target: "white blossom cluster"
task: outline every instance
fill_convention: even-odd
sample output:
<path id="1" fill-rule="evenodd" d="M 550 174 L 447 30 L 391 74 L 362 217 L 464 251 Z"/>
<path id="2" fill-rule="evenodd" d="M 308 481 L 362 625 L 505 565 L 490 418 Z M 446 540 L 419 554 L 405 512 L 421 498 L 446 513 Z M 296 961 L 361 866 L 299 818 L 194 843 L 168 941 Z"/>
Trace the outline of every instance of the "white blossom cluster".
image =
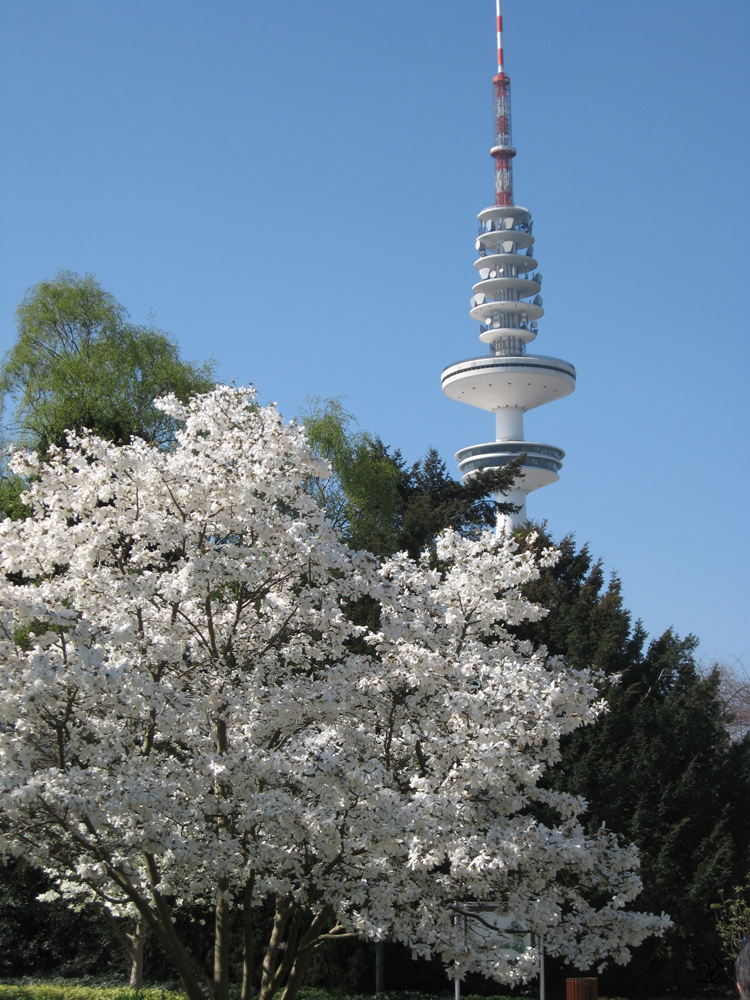
<path id="1" fill-rule="evenodd" d="M 586 803 L 543 787 L 542 775 L 558 758 L 559 738 L 602 711 L 590 673 L 572 670 L 509 634 L 506 627 L 542 614 L 519 591 L 539 571 L 530 554 L 488 532 L 470 541 L 448 531 L 438 540 L 438 570 L 400 556 L 385 564 L 347 549 L 303 487 L 306 480 L 329 472 L 308 450 L 303 428 L 285 424 L 275 409 L 258 407 L 251 390 L 221 387 L 184 405 L 170 397 L 157 404 L 183 426 L 171 453 L 138 441 L 122 447 L 85 435 L 41 465 L 33 455 L 15 455 L 14 470 L 29 478 L 30 519 L 0 525 L 0 852 L 22 856 L 49 872 L 69 900 L 99 899 L 119 913 L 141 900 L 153 907 L 239 895 L 252 872 L 256 899 L 281 892 L 314 913 L 328 907 L 338 925 L 372 939 L 400 939 L 420 955 L 438 954 L 458 977 L 473 969 L 512 983 L 535 973 L 533 949 L 515 962 L 466 942 L 460 913 L 468 902 L 495 903 L 545 939 L 545 949 L 587 968 L 609 957 L 624 963 L 632 946 L 665 928 L 669 920 L 625 908 L 640 890 L 637 853 L 604 829 L 588 837 L 579 819 Z M 378 628 L 352 625 L 350 610 L 356 600 L 379 604 Z"/>

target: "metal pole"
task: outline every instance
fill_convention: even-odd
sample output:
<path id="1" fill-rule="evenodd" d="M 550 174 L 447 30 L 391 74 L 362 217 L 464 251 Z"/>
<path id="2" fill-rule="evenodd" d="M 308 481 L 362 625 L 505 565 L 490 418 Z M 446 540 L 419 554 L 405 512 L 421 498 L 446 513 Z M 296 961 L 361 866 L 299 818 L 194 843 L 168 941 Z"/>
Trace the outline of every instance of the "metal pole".
<path id="1" fill-rule="evenodd" d="M 459 978 L 456 978 L 454 982 L 454 1000 L 461 1000 L 461 982 Z M 453 918 L 454 926 L 460 926 L 461 922 L 461 917 L 456 914 Z M 464 927 L 464 941 L 466 938 L 466 917 L 463 921 Z"/>
<path id="2" fill-rule="evenodd" d="M 544 954 L 544 947 L 543 938 L 540 938 L 540 946 L 539 944 L 540 952 L 540 1000 L 545 1000 L 545 977 Z"/>
<path id="3" fill-rule="evenodd" d="M 384 942 L 379 940 L 376 944 L 376 975 L 375 990 L 376 994 L 384 992 Z"/>

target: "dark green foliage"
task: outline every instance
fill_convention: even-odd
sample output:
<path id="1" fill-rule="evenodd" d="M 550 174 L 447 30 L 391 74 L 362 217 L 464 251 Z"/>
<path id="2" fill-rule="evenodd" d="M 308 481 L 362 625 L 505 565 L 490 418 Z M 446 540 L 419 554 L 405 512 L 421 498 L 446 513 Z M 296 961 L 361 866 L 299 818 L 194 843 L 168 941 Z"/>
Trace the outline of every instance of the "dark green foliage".
<path id="1" fill-rule="evenodd" d="M 398 451 L 395 457 L 400 467 L 401 475 L 398 486 L 400 515 L 398 549 L 406 549 L 414 559 L 426 548 L 431 546 L 437 534 L 448 526 L 461 533 L 469 534 L 479 529 L 495 527 L 498 513 L 515 511 L 512 504 L 497 502 L 492 494 L 507 493 L 520 471 L 520 463 L 516 459 L 502 469 L 485 471 L 472 476 L 465 485 L 455 480 L 448 474 L 447 467 L 435 448 L 430 448 L 424 458 L 408 468 L 401 463 Z"/>
<path id="2" fill-rule="evenodd" d="M 77 979 L 93 975 L 119 977 L 122 982 L 127 980 L 129 961 L 106 922 L 91 907 L 75 912 L 63 902 L 38 902 L 37 896 L 53 887 L 44 873 L 19 860 L 11 860 L 0 868 L 0 978 L 50 974 Z M 213 955 L 213 913 L 210 906 L 175 909 L 174 917 L 176 930 L 192 954 L 210 972 Z M 175 980 L 174 969 L 153 935 L 148 934 L 145 944 L 145 979 L 151 983 Z M 241 978 L 242 931 L 239 907 L 236 912 L 230 938 L 235 978 Z M 265 907 L 257 917 L 263 931 L 270 922 L 273 908 Z M 259 948 L 257 978 L 259 982 L 262 952 Z"/>
<path id="3" fill-rule="evenodd" d="M 473 477 L 466 486 L 451 478 L 436 449 L 431 448 L 425 457 L 408 467 L 398 450 L 392 453 L 381 440 L 363 432 L 356 433 L 351 430 L 353 418 L 343 407 L 340 399 L 321 401 L 311 400 L 304 422 L 312 448 L 331 463 L 333 474 L 330 478 L 313 480 L 308 487 L 354 549 L 366 549 L 383 558 L 403 549 L 417 559 L 442 529 L 449 527 L 463 533 L 494 526 L 498 512 L 516 510 L 512 505 L 495 501 L 492 493 L 507 493 L 520 471 L 520 463 L 515 460 L 503 469 L 488 471 Z"/>
<path id="4" fill-rule="evenodd" d="M 125 957 L 95 914 L 90 911 L 74 912 L 61 903 L 39 903 L 35 897 L 52 888 L 44 874 L 20 861 L 11 860 L 8 864 L 0 867 L 0 976 L 5 977 L 51 973 L 78 978 L 89 974 L 124 974 L 126 966 Z"/>
<path id="5" fill-rule="evenodd" d="M 349 940 L 334 943 L 316 952 L 306 978 L 307 989 L 317 987 L 329 990 L 336 996 L 370 1000 L 374 991 L 375 979 L 375 947 L 373 943 Z M 439 958 L 431 960 L 413 958 L 409 948 L 399 943 L 386 942 L 384 950 L 384 973 L 386 993 L 382 994 L 382 1000 L 401 998 L 413 1000 L 452 1000 L 455 988 Z M 462 1000 L 483 997 L 500 1000 L 504 997 L 539 997 L 538 983 L 533 983 L 514 991 L 473 973 L 461 986 Z M 554 995 L 548 992 L 548 1000 L 553 1000 Z M 305 990 L 300 997 L 305 1000 Z"/>
<path id="6" fill-rule="evenodd" d="M 303 420 L 312 449 L 331 464 L 334 473 L 328 478 L 313 478 L 308 485 L 309 491 L 325 509 L 330 520 L 355 548 L 366 548 L 380 555 L 393 551 L 396 534 L 398 468 L 380 441 L 364 433 L 356 433 L 351 430 L 353 418 L 343 407 L 340 399 L 322 401 L 313 398 Z"/>
<path id="7" fill-rule="evenodd" d="M 729 963 L 735 962 L 744 940 L 750 933 L 750 886 L 737 886 L 732 893 L 724 893 L 720 902 L 712 906 L 716 921 L 718 932 L 723 945 L 722 957 Z"/>
<path id="8" fill-rule="evenodd" d="M 22 520 L 31 515 L 31 509 L 22 503 L 20 496 L 27 486 L 21 478 L 8 472 L 5 476 L 0 476 L 0 519 L 8 517 L 14 520 Z"/>
<path id="9" fill-rule="evenodd" d="M 554 567 L 543 571 L 539 580 L 526 586 L 525 595 L 551 612 L 539 622 L 531 623 L 517 630 L 520 636 L 545 645 L 550 653 L 564 656 L 567 664 L 574 668 L 597 667 L 614 672 L 624 667 L 644 642 L 645 634 L 639 625 L 632 631 L 629 613 L 622 605 L 620 580 L 614 575 L 605 588 L 601 560 L 594 562 L 586 545 L 577 551 L 573 538 L 567 536 L 559 545 L 560 559 Z M 538 552 L 553 543 L 549 536 L 537 530 L 537 539 L 533 547 Z"/>
<path id="10" fill-rule="evenodd" d="M 337 993 L 366 995 L 374 993 L 375 977 L 375 945 L 369 942 L 351 940 L 332 943 L 315 954 L 306 979 L 307 986 L 335 989 Z M 410 950 L 402 945 L 386 941 L 384 952 L 385 985 L 387 990 L 412 991 L 419 993 L 447 994 L 453 988 L 445 969 L 439 959 L 430 961 L 412 959 Z M 498 990 L 497 984 L 493 984 L 493 994 Z"/>
<path id="11" fill-rule="evenodd" d="M 14 428 L 19 441 L 45 454 L 51 445 L 66 446 L 65 430 L 89 429 L 114 442 L 126 442 L 135 435 L 162 445 L 170 442 L 174 429 L 171 419 L 152 406 L 154 397 L 171 392 L 184 400 L 192 393 L 207 391 L 214 383 L 212 362 L 196 365 L 182 360 L 175 342 L 161 330 L 130 324 L 126 310 L 89 275 L 82 277 L 62 270 L 53 281 L 43 281 L 29 290 L 17 311 L 18 340 L 5 357 L 2 368 L 2 390 L 15 401 Z"/>
<path id="12" fill-rule="evenodd" d="M 551 611 L 543 621 L 524 626 L 523 635 L 559 654 L 573 667 L 596 666 L 607 674 L 620 673 L 620 683 L 601 683 L 610 710 L 593 726 L 581 728 L 563 741 L 563 758 L 551 777 L 556 786 L 588 799 L 588 827 L 594 831 L 603 822 L 641 849 L 643 890 L 636 903 L 638 909 L 670 913 L 675 925 L 663 940 L 644 944 L 626 970 L 614 969 L 604 981 L 639 989 L 694 984 L 697 964 L 722 953 L 711 906 L 738 884 L 747 884 L 750 867 L 750 740 L 730 741 L 726 713 L 719 698 L 719 674 L 701 675 L 694 661 L 695 639 L 680 639 L 669 630 L 649 644 L 640 622 L 632 626 L 615 575 L 605 587 L 601 564 L 593 561 L 585 546 L 577 551 L 570 537 L 561 544 L 562 560 L 528 587 L 528 595 Z M 549 543 L 543 535 L 536 545 Z"/>

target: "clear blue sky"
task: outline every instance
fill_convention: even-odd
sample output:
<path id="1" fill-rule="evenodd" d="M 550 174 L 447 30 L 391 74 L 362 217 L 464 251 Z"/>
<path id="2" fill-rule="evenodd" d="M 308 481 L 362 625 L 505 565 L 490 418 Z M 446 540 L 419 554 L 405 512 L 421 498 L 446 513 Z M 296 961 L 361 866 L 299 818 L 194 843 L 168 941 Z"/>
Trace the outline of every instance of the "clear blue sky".
<path id="1" fill-rule="evenodd" d="M 493 201 L 491 79 L 496 65 L 493 0 L 261 2 L 257 0 L 2 0 L 0 7 L 1 164 L 0 339 L 4 350 L 14 342 L 14 310 L 28 287 L 64 268 L 95 274 L 140 323 L 154 310 L 157 324 L 177 337 L 187 359 L 215 356 L 222 379 L 253 383 L 290 418 L 313 396 L 344 395 L 359 423 L 414 460 L 435 444 L 455 474 L 454 451 L 494 437 L 492 416 L 444 398 L 438 377 L 446 364 L 484 351 L 469 315 L 477 212 Z M 546 311 L 534 349 L 573 362 L 579 372 L 576 393 L 527 416 L 527 436 L 568 451 L 560 483 L 531 495 L 528 510 L 559 538 L 571 531 L 623 579 L 625 602 L 653 635 L 668 627 L 700 637 L 703 657 L 750 658 L 749 556 L 748 135 L 750 4 L 745 0 L 505 0 L 506 62 L 512 81 L 516 201 L 533 211 Z"/>

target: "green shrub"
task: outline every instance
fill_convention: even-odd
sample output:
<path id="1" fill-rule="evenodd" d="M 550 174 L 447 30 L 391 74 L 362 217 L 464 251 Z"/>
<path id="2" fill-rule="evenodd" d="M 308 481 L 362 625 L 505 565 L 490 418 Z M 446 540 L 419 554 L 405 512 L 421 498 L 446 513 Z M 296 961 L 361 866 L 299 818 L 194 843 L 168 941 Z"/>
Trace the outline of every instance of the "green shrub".
<path id="1" fill-rule="evenodd" d="M 34 983 L 20 985 L 0 984 L 0 1000 L 184 1000 L 184 994 L 155 987 L 147 988 L 137 991 L 124 987 L 84 986 Z"/>

